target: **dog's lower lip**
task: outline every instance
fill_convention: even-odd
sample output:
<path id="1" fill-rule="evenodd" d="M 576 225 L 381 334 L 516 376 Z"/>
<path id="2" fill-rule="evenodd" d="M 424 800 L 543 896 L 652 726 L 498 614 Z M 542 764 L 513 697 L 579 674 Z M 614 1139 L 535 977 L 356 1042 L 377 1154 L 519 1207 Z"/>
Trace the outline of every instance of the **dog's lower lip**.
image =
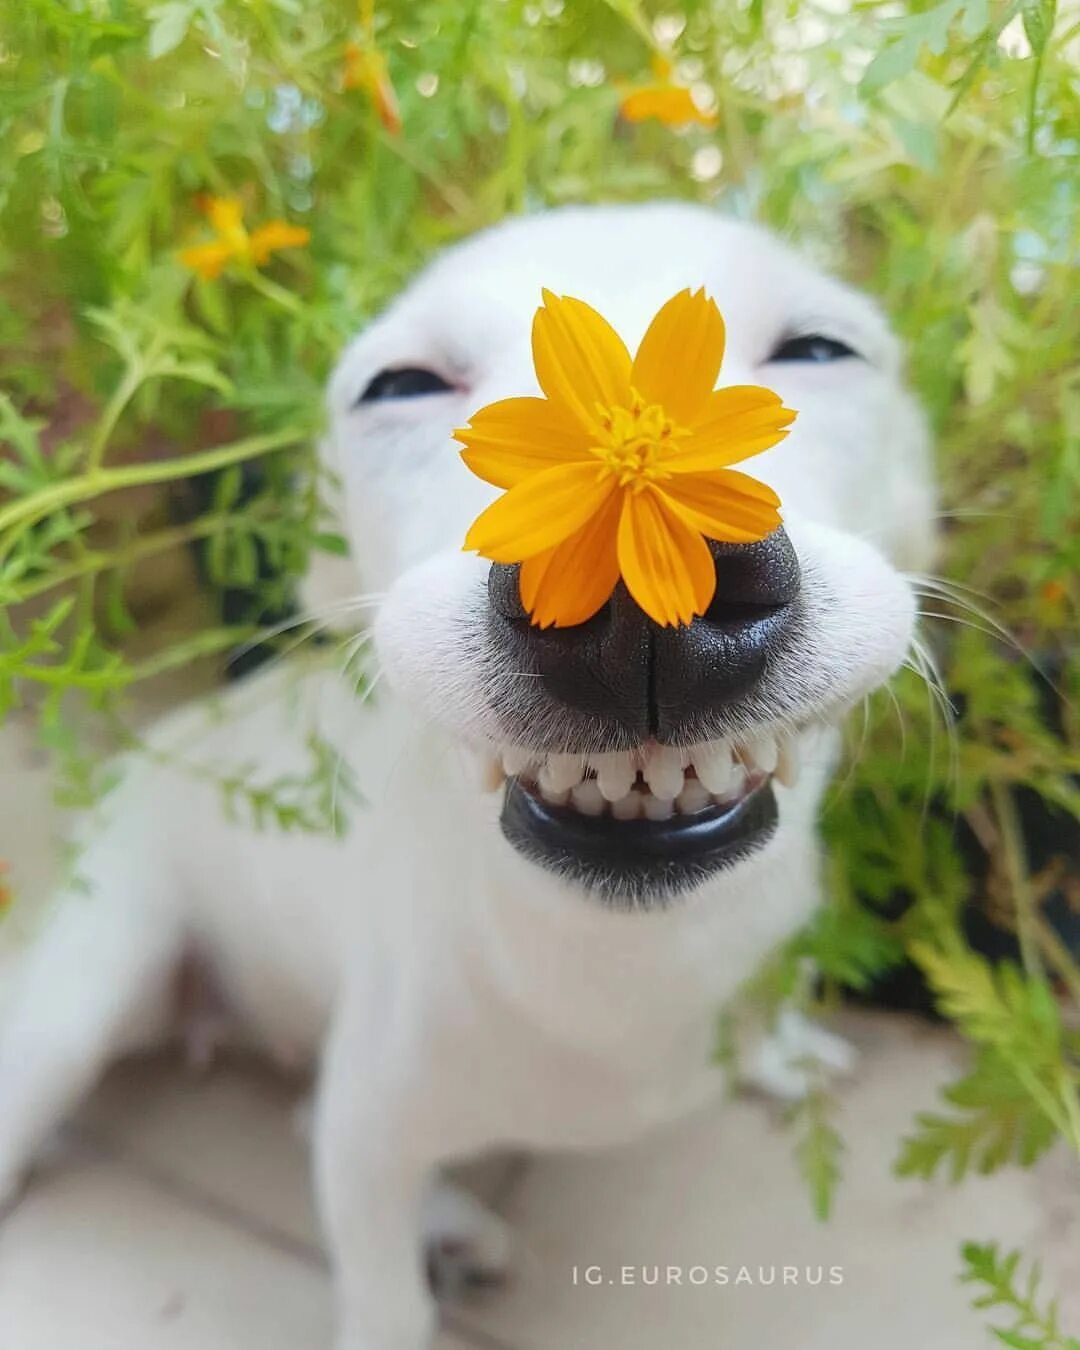
<path id="1" fill-rule="evenodd" d="M 777 823 L 777 808 L 770 778 L 765 777 L 734 802 L 714 805 L 692 815 L 680 814 L 665 820 L 618 820 L 609 815 L 588 816 L 570 807 L 553 804 L 516 778 L 507 781 L 501 818 L 503 832 L 514 847 L 543 866 L 576 879 L 612 897 L 643 900 L 652 892 L 670 894 L 705 878 L 708 873 L 733 864 L 768 841 Z"/>

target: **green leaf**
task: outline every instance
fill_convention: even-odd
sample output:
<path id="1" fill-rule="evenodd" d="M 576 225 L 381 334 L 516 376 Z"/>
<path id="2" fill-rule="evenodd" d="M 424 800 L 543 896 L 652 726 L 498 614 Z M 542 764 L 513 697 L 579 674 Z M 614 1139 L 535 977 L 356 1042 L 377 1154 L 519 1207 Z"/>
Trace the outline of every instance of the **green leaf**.
<path id="1" fill-rule="evenodd" d="M 939 55 L 946 49 L 951 25 L 964 8 L 964 0 L 943 0 L 943 2 L 919 15 L 912 15 L 898 22 L 899 32 L 877 55 L 867 68 L 860 83 L 860 92 L 865 96 L 870 96 L 915 69 L 924 45 L 933 53 Z"/>
<path id="2" fill-rule="evenodd" d="M 830 1217 L 836 1189 L 841 1176 L 840 1160 L 843 1152 L 843 1140 L 829 1120 L 817 1119 L 810 1123 L 798 1149 L 798 1158 L 802 1175 L 809 1188 L 815 1217 L 824 1222 Z"/>
<path id="3" fill-rule="evenodd" d="M 336 556 L 345 557 L 349 555 L 350 551 L 348 541 L 341 533 L 329 532 L 321 532 L 314 537 L 313 545 L 323 552 Z"/>
<path id="4" fill-rule="evenodd" d="M 152 21 L 147 40 L 147 52 L 151 60 L 156 60 L 174 50 L 185 39 L 195 8 L 184 0 L 169 0 L 169 2 L 152 6 L 149 12 Z"/>
<path id="5" fill-rule="evenodd" d="M 999 1342 L 1016 1350 L 1080 1350 L 1080 1342 L 1060 1331 L 1056 1301 L 1050 1301 L 1044 1309 L 1039 1306 L 1040 1269 L 1033 1262 L 1022 1290 L 1017 1282 L 1021 1256 L 1017 1250 L 1002 1257 L 995 1244 L 966 1243 L 961 1250 L 966 1269 L 961 1274 L 961 1282 L 986 1286 L 986 1292 L 972 1300 L 975 1308 L 998 1308 L 1011 1310 L 1014 1324 L 1011 1328 L 990 1327 L 992 1334 Z"/>
<path id="6" fill-rule="evenodd" d="M 1022 0 L 1021 13 L 1024 30 L 1035 56 L 1040 58 L 1044 53 L 1053 31 L 1056 17 L 1056 0 Z"/>

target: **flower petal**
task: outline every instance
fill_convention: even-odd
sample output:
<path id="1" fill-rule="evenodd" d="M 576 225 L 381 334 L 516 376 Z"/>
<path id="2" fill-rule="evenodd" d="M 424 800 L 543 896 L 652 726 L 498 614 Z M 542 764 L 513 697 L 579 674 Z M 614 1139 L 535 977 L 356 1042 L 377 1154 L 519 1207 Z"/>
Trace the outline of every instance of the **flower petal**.
<path id="1" fill-rule="evenodd" d="M 597 426 L 596 404 L 627 406 L 630 399 L 630 356 L 621 338 L 600 314 L 584 302 L 570 297 L 559 297 L 545 289 L 543 293 L 544 303 L 536 312 L 532 330 L 532 349 L 537 378 L 547 397 L 571 414 L 585 428 L 591 431 Z"/>
<path id="2" fill-rule="evenodd" d="M 778 509 L 780 501 L 775 492 L 765 484 L 737 471 L 721 469 L 707 474 L 682 475 L 665 480 L 658 490 L 664 495 L 670 508 L 695 530 L 715 540 L 744 543 L 760 540 L 775 530 L 781 521 Z"/>
<path id="3" fill-rule="evenodd" d="M 665 626 L 687 623 L 707 609 L 715 590 L 716 580 L 714 563 L 708 547 L 701 535 L 669 507 L 659 492 L 651 487 L 625 494 L 618 535 L 618 558 L 623 579 L 636 602 L 656 623 Z"/>
<path id="4" fill-rule="evenodd" d="M 660 404 L 676 423 L 690 427 L 712 392 L 721 367 L 725 344 L 725 325 L 718 308 L 702 288 L 695 292 L 685 289 L 664 304 L 650 323 L 634 358 L 631 378 L 634 386 L 647 402 Z"/>
<path id="5" fill-rule="evenodd" d="M 625 95 L 619 105 L 620 114 L 627 121 L 637 123 L 654 118 L 670 128 L 693 123 L 709 127 L 715 126 L 718 120 L 715 114 L 702 111 L 696 103 L 689 89 L 681 86 L 661 84 L 641 87 Z"/>
<path id="6" fill-rule="evenodd" d="M 589 447 L 581 427 L 559 407 L 542 398 L 521 397 L 506 399 L 487 405 L 473 414 L 469 425 L 455 430 L 452 435 L 465 446 L 461 457 L 469 469 L 483 480 L 503 488 L 512 487 L 530 475 L 562 463 L 583 460 L 589 456 Z"/>
<path id="7" fill-rule="evenodd" d="M 598 512 L 579 530 L 553 549 L 526 560 L 521 566 L 520 587 L 522 601 L 536 625 L 566 627 L 582 623 L 594 615 L 610 597 L 619 579 L 619 565 L 616 544 L 622 494 L 612 493 Z"/>
<path id="8" fill-rule="evenodd" d="M 234 250 L 230 244 L 219 241 L 184 248 L 177 254 L 182 264 L 206 280 L 216 279 L 221 273 L 228 262 L 234 255 Z"/>
<path id="9" fill-rule="evenodd" d="M 466 536 L 464 546 L 495 562 L 510 563 L 521 561 L 551 548 L 585 525 L 615 489 L 615 480 L 592 459 L 586 462 L 561 464 L 529 477 L 509 490 L 478 517 Z"/>
<path id="10" fill-rule="evenodd" d="M 206 205 L 206 214 L 213 228 L 221 235 L 228 236 L 243 228 L 243 205 L 238 197 L 212 197 L 208 198 Z"/>
<path id="11" fill-rule="evenodd" d="M 247 258 L 249 245 L 249 236 L 243 222 L 243 208 L 240 199 L 235 197 L 210 197 L 206 205 L 206 213 L 220 241 L 231 249 L 233 256 L 239 258 Z"/>
<path id="12" fill-rule="evenodd" d="M 259 266 L 265 264 L 273 252 L 281 249 L 306 245 L 310 239 L 310 230 L 305 227 L 293 225 L 283 220 L 272 220 L 256 228 L 250 235 L 249 247 L 252 259 Z"/>
<path id="13" fill-rule="evenodd" d="M 733 386 L 713 392 L 699 411 L 689 436 L 676 441 L 670 457 L 665 460 L 665 468 L 677 474 L 711 471 L 742 460 L 772 447 L 786 437 L 797 412 L 784 406 L 780 397 L 767 388 L 756 386 Z"/>

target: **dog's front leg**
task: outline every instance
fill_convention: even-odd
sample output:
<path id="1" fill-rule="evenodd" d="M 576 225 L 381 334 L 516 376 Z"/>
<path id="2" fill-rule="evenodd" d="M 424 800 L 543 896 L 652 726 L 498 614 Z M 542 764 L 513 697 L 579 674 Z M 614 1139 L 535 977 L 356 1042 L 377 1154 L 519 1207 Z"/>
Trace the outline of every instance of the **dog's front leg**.
<path id="1" fill-rule="evenodd" d="M 393 1063 L 393 1045 L 373 1043 L 372 1033 L 380 1022 L 369 1018 L 366 1035 L 359 1042 L 357 1022 L 345 1010 L 331 1036 L 323 1068 L 315 1118 L 314 1147 L 319 1200 L 334 1272 L 338 1319 L 337 1350 L 425 1350 L 434 1334 L 437 1312 L 426 1279 L 421 1240 L 422 1214 L 426 1192 L 439 1160 L 431 1143 L 430 1110 L 415 1063 Z"/>

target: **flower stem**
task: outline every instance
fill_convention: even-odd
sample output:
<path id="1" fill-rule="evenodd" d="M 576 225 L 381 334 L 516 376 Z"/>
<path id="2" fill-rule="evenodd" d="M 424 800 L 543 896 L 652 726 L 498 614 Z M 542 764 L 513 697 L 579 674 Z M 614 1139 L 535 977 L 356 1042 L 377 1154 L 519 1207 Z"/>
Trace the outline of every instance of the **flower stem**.
<path id="1" fill-rule="evenodd" d="M 307 437 L 307 430 L 299 427 L 288 427 L 278 431 L 254 436 L 194 454 L 178 456 L 169 459 L 114 467 L 99 467 L 49 487 L 29 497 L 15 501 L 0 509 L 0 560 L 4 557 L 24 530 L 54 511 L 124 488 L 191 478 L 300 444 Z"/>
<path id="2" fill-rule="evenodd" d="M 97 470 L 103 462 L 108 443 L 125 408 L 140 388 L 146 377 L 147 370 L 152 367 L 160 351 L 160 345 L 155 338 L 151 343 L 145 359 L 128 364 L 123 377 L 104 408 L 92 435 L 87 455 L 86 467 L 89 472 Z"/>
<path id="3" fill-rule="evenodd" d="M 1017 934 L 1023 966 L 1029 975 L 1045 978 L 1045 971 L 1035 929 L 1036 906 L 1029 879 L 1022 833 L 1014 801 L 1008 789 L 999 780 L 990 783 L 990 792 L 998 822 L 1004 860 L 1013 896 Z"/>

